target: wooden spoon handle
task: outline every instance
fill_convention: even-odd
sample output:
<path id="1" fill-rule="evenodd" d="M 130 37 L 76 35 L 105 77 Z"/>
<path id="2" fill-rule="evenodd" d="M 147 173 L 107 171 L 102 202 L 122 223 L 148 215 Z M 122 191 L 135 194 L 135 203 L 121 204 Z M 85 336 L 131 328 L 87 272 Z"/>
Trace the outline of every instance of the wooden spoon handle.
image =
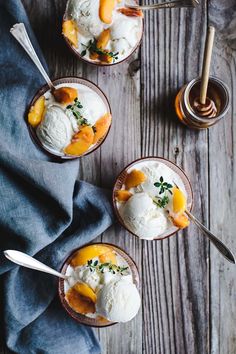
<path id="1" fill-rule="evenodd" d="M 206 103 L 207 92 L 209 77 L 211 58 L 215 33 L 215 29 L 212 25 L 208 27 L 207 37 L 205 45 L 204 56 L 203 63 L 201 80 L 200 97 L 200 101 L 201 105 Z"/>

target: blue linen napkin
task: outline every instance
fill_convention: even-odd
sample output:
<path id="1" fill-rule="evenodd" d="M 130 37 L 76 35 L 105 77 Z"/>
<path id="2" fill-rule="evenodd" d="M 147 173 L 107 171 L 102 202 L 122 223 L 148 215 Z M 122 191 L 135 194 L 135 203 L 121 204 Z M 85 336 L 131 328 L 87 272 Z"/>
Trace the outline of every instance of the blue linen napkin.
<path id="1" fill-rule="evenodd" d="M 17 249 L 34 256 L 51 267 L 59 269 L 66 256 L 75 248 L 90 241 L 105 230 L 112 223 L 112 214 L 108 194 L 103 190 L 83 182 L 76 181 L 79 167 L 79 160 L 61 163 L 51 161 L 49 157 L 36 147 L 30 138 L 24 118 L 27 106 L 38 88 L 45 83 L 28 56 L 9 32 L 12 25 L 18 22 L 24 23 L 35 48 L 45 67 L 45 63 L 20 0 L 0 0 L 0 130 L 0 249 Z M 52 276 L 16 266 L 5 259 L 0 251 L 0 273 L 3 279 L 3 314 L 7 345 L 12 351 L 22 354 L 69 354 L 73 353 L 86 354 L 100 353 L 100 347 L 92 329 L 78 324 L 66 314 L 57 297 L 57 279 Z"/>

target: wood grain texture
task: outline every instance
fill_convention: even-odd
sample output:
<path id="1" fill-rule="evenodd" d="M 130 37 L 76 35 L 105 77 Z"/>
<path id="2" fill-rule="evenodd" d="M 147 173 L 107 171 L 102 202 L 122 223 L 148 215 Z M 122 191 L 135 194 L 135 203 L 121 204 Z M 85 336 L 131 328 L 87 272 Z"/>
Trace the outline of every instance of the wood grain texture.
<path id="1" fill-rule="evenodd" d="M 205 35 L 206 19 L 205 3 L 193 11 L 184 9 L 154 12 L 147 13 L 146 26 L 146 32 L 142 49 L 142 123 L 142 155 L 157 155 L 166 157 L 180 165 L 187 171 L 194 188 L 194 214 L 207 223 L 208 209 L 207 198 L 208 190 L 207 186 L 208 176 L 207 132 L 196 132 L 187 129 L 177 122 L 174 110 L 174 97 L 182 85 L 198 75 L 199 69 L 199 62 L 203 49 L 203 42 L 200 36 Z M 168 240 L 154 243 L 144 242 L 143 271 L 143 287 L 144 325 L 147 329 L 143 336 L 143 353 L 207 353 L 209 345 L 208 270 L 207 258 L 208 252 L 208 244 L 192 225 L 189 229 Z"/>
<path id="2" fill-rule="evenodd" d="M 127 62 L 111 68 L 97 68 L 83 64 L 69 52 L 61 36 L 61 20 L 67 0 L 23 0 L 34 30 L 44 54 L 53 77 L 71 75 L 82 76 L 98 84 L 108 97 L 112 106 L 113 122 L 110 134 L 100 149 L 81 160 L 79 178 L 106 188 L 112 188 L 116 176 L 126 164 L 141 156 L 155 155 L 165 157 L 175 162 L 186 170 L 192 183 L 194 194 L 194 214 L 214 231 L 235 251 L 236 245 L 233 232 L 236 228 L 235 213 L 236 198 L 235 163 L 235 128 L 236 109 L 234 100 L 236 89 L 236 6 L 234 0 L 202 0 L 198 9 L 177 9 L 145 12 L 145 31 L 141 49 Z M 137 263 L 142 280 L 142 309 L 134 320 L 124 325 L 118 325 L 97 331 L 102 345 L 102 354 L 234 354 L 236 350 L 236 298 L 235 269 L 223 259 L 193 225 L 186 230 L 169 239 L 157 242 L 139 241 L 132 237 L 118 225 L 114 225 L 97 239 L 117 244 L 127 250 Z M 213 60 L 214 66 L 212 73 L 227 82 L 232 93 L 230 112 L 225 120 L 209 130 L 200 132 L 187 129 L 178 122 L 174 110 L 174 97 L 181 86 L 199 74 L 204 46 L 204 39 L 208 21 L 216 26 L 217 32 Z M 0 354 L 8 354 L 2 332 L 0 336 Z"/>
<path id="3" fill-rule="evenodd" d="M 221 239 L 229 245 L 232 250 L 236 251 L 236 240 L 235 236 L 236 224 L 235 212 L 236 198 L 235 192 L 236 188 L 236 167 L 235 163 L 236 145 L 235 137 L 236 127 L 236 103 L 235 99 L 236 95 L 236 5 L 235 1 L 220 2 L 213 0 L 209 2 L 209 22 L 215 26 L 217 35 L 214 56 L 214 65 L 212 74 L 221 78 L 226 82 L 231 92 L 230 109 L 225 119 L 213 128 L 209 130 L 209 148 L 210 198 L 210 223 L 211 229 L 217 233 Z M 211 354 L 236 353 L 236 277 L 235 266 L 228 263 L 218 255 L 213 246 L 210 251 L 210 268 L 211 290 L 210 296 L 211 316 Z M 216 193 L 216 190 L 220 188 L 220 193 Z"/>

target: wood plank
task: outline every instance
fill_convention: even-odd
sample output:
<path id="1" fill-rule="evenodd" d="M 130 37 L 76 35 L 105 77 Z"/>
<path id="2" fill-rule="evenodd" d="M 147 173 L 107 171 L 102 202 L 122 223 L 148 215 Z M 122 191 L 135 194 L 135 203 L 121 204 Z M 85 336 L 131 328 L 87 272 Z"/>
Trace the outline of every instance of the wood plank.
<path id="1" fill-rule="evenodd" d="M 211 0 L 209 4 L 209 17 L 210 23 L 216 27 L 216 38 L 213 56 L 213 63 L 212 74 L 223 80 L 228 86 L 231 93 L 230 106 L 230 110 L 225 119 L 209 130 L 209 154 L 210 188 L 210 227 L 235 253 L 236 249 L 235 231 L 236 227 L 235 211 L 236 199 L 236 166 L 235 162 L 236 150 L 235 134 L 236 130 L 236 105 L 235 100 L 236 88 L 236 1 L 226 1 L 220 2 L 215 0 Z M 220 256 L 212 245 L 210 254 L 211 256 L 210 271 L 211 279 L 211 296 L 210 300 L 211 308 L 211 354 L 221 354 L 225 353 L 234 354 L 236 350 L 236 282 L 235 265 L 231 265 Z"/>
<path id="2" fill-rule="evenodd" d="M 139 61 L 136 54 L 127 62 L 117 66 L 99 71 L 98 80 L 99 86 L 107 90 L 113 113 L 113 123 L 112 128 L 107 140 L 101 148 L 101 185 L 111 189 L 113 187 L 116 177 L 127 164 L 140 156 L 140 148 L 141 144 L 140 135 L 140 110 L 139 93 L 140 81 Z M 102 354 L 108 354 L 112 352 L 118 354 L 128 353 L 133 354 L 141 353 L 142 343 L 142 312 L 141 310 L 136 318 L 128 323 L 124 324 L 120 324 L 109 328 L 100 330 L 99 335 L 103 349 Z M 117 225 L 109 229 L 103 236 L 103 241 L 116 244 L 126 250 L 133 258 L 141 270 L 141 243 Z"/>
<path id="3" fill-rule="evenodd" d="M 203 42 L 201 36 L 205 33 L 206 21 L 205 3 L 201 1 L 201 6 L 194 10 L 171 10 L 147 13 L 145 36 L 142 48 L 141 65 L 142 108 L 141 113 L 142 155 L 157 155 L 169 158 L 184 168 L 188 174 L 194 189 L 195 201 L 194 214 L 207 223 L 208 216 L 208 206 L 207 202 L 208 186 L 208 159 L 207 132 L 199 132 L 187 129 L 177 121 L 173 107 L 174 98 L 178 90 L 182 85 L 199 74 L 199 60 L 203 51 Z M 208 264 L 206 259 L 208 254 L 208 244 L 192 224 L 187 230 L 167 240 L 160 242 L 143 242 L 142 272 L 143 276 L 143 353 L 207 353 L 209 328 L 208 319 Z"/>

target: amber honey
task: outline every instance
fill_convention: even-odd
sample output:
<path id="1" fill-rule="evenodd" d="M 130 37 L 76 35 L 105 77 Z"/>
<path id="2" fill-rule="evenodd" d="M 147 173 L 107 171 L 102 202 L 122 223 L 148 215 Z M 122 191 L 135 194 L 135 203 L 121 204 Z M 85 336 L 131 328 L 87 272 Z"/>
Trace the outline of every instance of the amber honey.
<path id="1" fill-rule="evenodd" d="M 195 104 L 198 99 L 200 95 L 200 78 L 194 79 L 188 84 L 182 87 L 178 93 L 175 100 L 175 107 L 176 113 L 180 121 L 186 125 L 191 128 L 202 129 L 208 128 L 216 123 L 225 116 L 229 108 L 229 90 L 227 86 L 220 80 L 214 77 L 210 77 L 208 87 L 207 96 L 208 104 L 210 100 L 214 109 L 216 114 L 207 116 L 200 112 L 196 110 L 196 106 Z"/>

